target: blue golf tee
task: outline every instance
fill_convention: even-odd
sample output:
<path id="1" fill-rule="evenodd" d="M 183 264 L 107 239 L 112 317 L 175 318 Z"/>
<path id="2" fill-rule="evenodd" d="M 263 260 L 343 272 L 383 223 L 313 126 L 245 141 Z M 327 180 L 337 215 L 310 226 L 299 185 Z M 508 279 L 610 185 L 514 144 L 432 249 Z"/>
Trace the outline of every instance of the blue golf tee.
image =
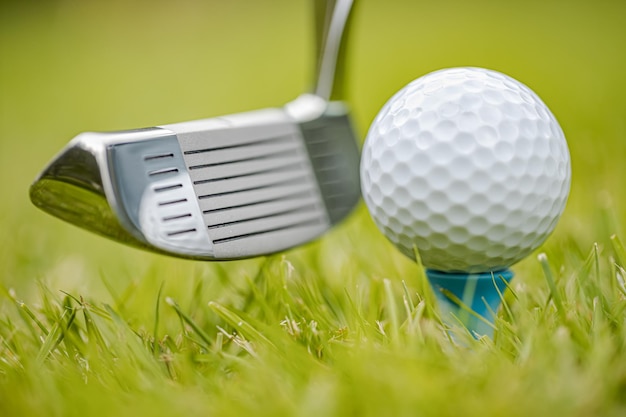
<path id="1" fill-rule="evenodd" d="M 470 274 L 464 273 L 450 273 L 426 269 L 426 274 L 436 296 L 444 321 L 451 324 L 462 324 L 476 336 L 486 335 L 493 338 L 493 329 L 494 315 L 497 311 L 501 302 L 501 296 L 514 275 L 510 269 L 491 272 Z"/>

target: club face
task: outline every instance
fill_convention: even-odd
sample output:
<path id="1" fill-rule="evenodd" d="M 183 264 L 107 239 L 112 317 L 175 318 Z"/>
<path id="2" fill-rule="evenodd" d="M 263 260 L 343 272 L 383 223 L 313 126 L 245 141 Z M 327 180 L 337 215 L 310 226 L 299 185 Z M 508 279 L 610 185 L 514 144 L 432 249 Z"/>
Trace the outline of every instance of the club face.
<path id="1" fill-rule="evenodd" d="M 304 99 L 298 106 L 306 110 L 294 116 L 293 111 L 273 109 L 140 130 L 100 134 L 90 133 L 79 135 L 42 173 L 31 188 L 31 198 L 34 204 L 51 214 L 89 230 L 128 244 L 179 257 L 210 260 L 247 258 L 281 251 L 314 239 L 346 216 L 359 199 L 358 161 L 359 154 L 347 111 L 341 103 L 325 103 L 318 113 L 319 101 Z"/>

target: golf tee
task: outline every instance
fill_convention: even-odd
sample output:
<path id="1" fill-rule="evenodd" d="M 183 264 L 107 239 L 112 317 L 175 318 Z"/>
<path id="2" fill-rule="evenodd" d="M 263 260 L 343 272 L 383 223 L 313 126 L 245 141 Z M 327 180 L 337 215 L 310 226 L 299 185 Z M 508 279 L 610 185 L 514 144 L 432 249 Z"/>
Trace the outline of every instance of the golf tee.
<path id="1" fill-rule="evenodd" d="M 463 324 L 476 338 L 485 335 L 493 338 L 493 323 L 502 299 L 502 295 L 514 275 L 510 269 L 483 273 L 448 273 L 430 269 L 426 269 L 426 275 L 435 293 L 440 311 L 444 322 L 453 325 Z"/>

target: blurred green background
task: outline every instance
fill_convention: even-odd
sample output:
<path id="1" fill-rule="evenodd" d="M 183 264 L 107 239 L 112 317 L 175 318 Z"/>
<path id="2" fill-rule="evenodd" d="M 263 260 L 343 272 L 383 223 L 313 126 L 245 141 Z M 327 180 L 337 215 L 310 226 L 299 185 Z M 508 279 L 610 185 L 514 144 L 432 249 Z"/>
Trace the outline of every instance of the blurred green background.
<path id="1" fill-rule="evenodd" d="M 311 6 L 308 0 L 236 1 L 108 1 L 4 1 L 0 7 L 0 172 L 2 195 L 0 206 L 2 281 L 26 295 L 34 291 L 36 279 L 48 280 L 56 288 L 97 291 L 101 283 L 98 274 L 135 276 L 160 261 L 175 275 L 186 275 L 196 267 L 194 262 L 172 260 L 130 249 L 65 224 L 33 208 L 26 197 L 29 185 L 41 168 L 77 133 L 87 130 L 112 130 L 148 126 L 281 105 L 310 88 L 314 65 Z M 560 258 L 568 257 L 559 248 L 586 253 L 594 242 L 605 243 L 612 233 L 623 234 L 626 139 L 626 1 L 390 1 L 356 0 L 349 41 L 346 71 L 347 97 L 363 139 L 377 110 L 396 91 L 412 79 L 439 68 L 470 65 L 496 69 L 517 78 L 535 90 L 553 110 L 567 135 L 572 155 L 573 190 L 563 219 L 546 248 Z M 361 206 L 355 220 L 343 225 L 344 232 L 365 226 L 371 239 L 379 239 Z"/>

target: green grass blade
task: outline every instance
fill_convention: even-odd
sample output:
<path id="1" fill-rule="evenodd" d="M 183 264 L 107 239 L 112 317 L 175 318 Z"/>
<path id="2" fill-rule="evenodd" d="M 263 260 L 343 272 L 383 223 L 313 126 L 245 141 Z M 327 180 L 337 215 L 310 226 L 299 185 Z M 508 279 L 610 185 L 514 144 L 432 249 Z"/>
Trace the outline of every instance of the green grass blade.
<path id="1" fill-rule="evenodd" d="M 181 309 L 177 303 L 171 297 L 166 297 L 165 302 L 173 308 L 181 319 L 192 328 L 196 335 L 198 335 L 204 344 L 207 349 L 210 349 L 212 343 L 211 339 L 203 329 L 197 325 L 197 323 Z"/>

